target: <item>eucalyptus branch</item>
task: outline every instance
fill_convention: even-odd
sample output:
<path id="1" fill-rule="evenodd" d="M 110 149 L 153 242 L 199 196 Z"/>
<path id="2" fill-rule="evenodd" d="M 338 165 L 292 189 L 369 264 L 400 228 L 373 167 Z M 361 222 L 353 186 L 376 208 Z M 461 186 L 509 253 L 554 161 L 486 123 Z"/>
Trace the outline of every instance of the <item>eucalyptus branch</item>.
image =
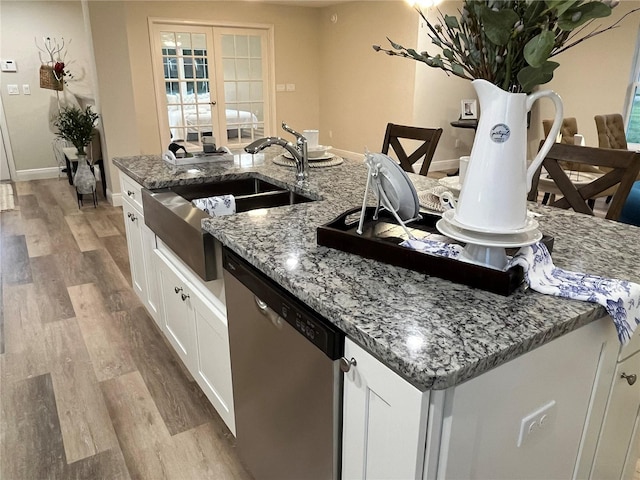
<path id="1" fill-rule="evenodd" d="M 624 18 L 638 11 L 640 11 L 640 7 L 633 9 L 625 14 L 618 20 L 611 25 L 601 30 L 596 31 L 581 38 L 572 43 L 566 44 L 558 50 L 554 51 L 551 55 L 551 57 L 555 56 L 576 45 L 588 39 L 605 32 L 618 27 Z"/>
<path id="2" fill-rule="evenodd" d="M 603 1 L 565 0 L 511 0 L 507 1 L 487 0 L 465 0 L 462 10 L 458 9 L 458 17 L 449 16 L 437 9 L 436 19 L 431 22 L 420 8 L 415 8 L 427 27 L 426 33 L 432 44 L 441 51 L 433 56 L 427 51 L 419 53 L 389 40 L 393 50 L 387 50 L 375 45 L 374 49 L 391 55 L 400 56 L 422 62 L 431 67 L 443 70 L 446 74 L 468 79 L 485 79 L 506 90 L 529 92 L 538 85 L 549 82 L 558 63 L 549 60 L 550 58 L 592 37 L 617 27 L 623 19 L 640 9 L 636 8 L 608 27 L 602 28 L 598 25 L 593 31 L 586 33 L 593 25 L 594 19 L 607 17 L 611 12 L 611 5 Z"/>

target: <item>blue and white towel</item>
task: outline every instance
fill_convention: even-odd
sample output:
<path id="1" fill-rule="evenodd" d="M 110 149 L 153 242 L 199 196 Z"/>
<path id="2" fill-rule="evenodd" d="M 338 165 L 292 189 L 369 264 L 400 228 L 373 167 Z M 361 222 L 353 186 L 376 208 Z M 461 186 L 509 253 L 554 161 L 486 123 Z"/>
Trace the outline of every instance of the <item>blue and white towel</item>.
<path id="1" fill-rule="evenodd" d="M 518 265 L 524 269 L 525 281 L 530 288 L 540 293 L 579 300 L 597 303 L 605 308 L 613 320 L 621 344 L 626 344 L 631 338 L 635 329 L 640 325 L 640 285 L 628 281 L 604 278 L 599 276 L 568 271 L 555 267 L 548 250 L 543 243 L 539 242 L 522 248 L 510 260 L 506 268 Z M 407 240 L 399 244 L 421 252 L 456 259 L 463 251 L 463 247 L 456 244 L 449 244 L 427 239 L 420 240 Z"/>
<path id="2" fill-rule="evenodd" d="M 525 275 L 525 280 L 531 288 L 540 293 L 597 303 L 605 308 L 613 320 L 616 328 L 619 340 L 623 345 L 627 343 L 640 323 L 640 285 L 628 281 L 604 278 L 599 276 L 568 271 L 555 267 L 552 261 L 550 253 L 544 244 L 537 243 L 527 247 L 522 247 L 510 261 L 508 267 L 519 265 L 523 267 Z"/>
<path id="3" fill-rule="evenodd" d="M 202 210 L 211 216 L 214 217 L 236 214 L 236 208 L 235 197 L 232 195 L 221 195 L 212 197 L 196 199 L 192 201 L 193 205 Z"/>

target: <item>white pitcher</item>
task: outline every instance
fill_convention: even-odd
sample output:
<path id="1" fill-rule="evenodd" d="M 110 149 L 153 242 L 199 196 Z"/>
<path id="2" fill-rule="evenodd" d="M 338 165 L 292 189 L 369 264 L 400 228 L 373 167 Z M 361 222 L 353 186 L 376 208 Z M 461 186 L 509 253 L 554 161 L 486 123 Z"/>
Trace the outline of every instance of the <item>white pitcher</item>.
<path id="1" fill-rule="evenodd" d="M 454 220 L 471 230 L 508 234 L 526 227 L 527 221 L 526 199 L 534 174 L 553 144 L 561 126 L 563 115 L 563 105 L 559 95 L 549 90 L 528 94 L 507 92 L 487 81 L 480 79 L 472 82 L 479 99 L 481 113 L 463 188 L 456 206 Z M 527 115 L 535 101 L 544 97 L 551 98 L 555 107 L 555 119 L 549 135 L 532 163 L 527 167 Z"/>

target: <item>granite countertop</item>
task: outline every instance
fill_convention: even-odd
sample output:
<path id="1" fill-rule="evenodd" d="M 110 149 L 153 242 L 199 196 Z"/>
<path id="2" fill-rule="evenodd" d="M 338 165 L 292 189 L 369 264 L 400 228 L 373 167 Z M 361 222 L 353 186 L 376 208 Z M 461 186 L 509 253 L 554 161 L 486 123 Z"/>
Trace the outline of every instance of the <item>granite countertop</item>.
<path id="1" fill-rule="evenodd" d="M 350 208 L 361 205 L 366 179 L 366 168 L 361 161 L 346 159 L 342 165 L 321 169 L 311 168 L 309 189 L 297 190 L 320 201 L 270 209 L 260 216 L 244 213 L 204 220 L 203 228 L 341 329 L 351 338 L 421 390 L 446 388 L 463 382 L 607 314 L 603 307 L 595 304 L 543 295 L 521 287 L 511 295 L 506 297 L 317 245 L 315 229 Z M 553 261 L 559 268 L 640 282 L 638 228 L 565 210 L 532 205 L 532 210 L 542 215 L 538 219 L 542 232 L 555 238 Z M 274 165 L 270 159 L 279 151 L 277 147 L 266 154 L 237 156 L 233 163 L 173 167 L 162 161 L 159 156 L 140 156 L 114 159 L 114 164 L 146 188 L 158 188 L 181 184 L 204 183 L 231 177 L 259 177 L 294 189 L 294 169 Z M 409 175 L 418 191 L 430 188 L 436 181 L 417 175 Z"/>

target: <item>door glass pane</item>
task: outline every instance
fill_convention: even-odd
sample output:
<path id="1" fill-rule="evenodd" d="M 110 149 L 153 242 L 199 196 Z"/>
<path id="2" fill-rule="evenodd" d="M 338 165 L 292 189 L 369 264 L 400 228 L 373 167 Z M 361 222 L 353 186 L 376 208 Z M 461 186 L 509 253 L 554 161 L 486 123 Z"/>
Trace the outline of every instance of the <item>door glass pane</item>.
<path id="1" fill-rule="evenodd" d="M 254 101 L 258 101 L 263 100 L 263 86 L 262 82 L 250 82 L 250 100 Z"/>
<path id="2" fill-rule="evenodd" d="M 637 84 L 634 93 L 629 120 L 627 128 L 627 143 L 633 143 L 640 144 L 640 84 Z"/>
<path id="3" fill-rule="evenodd" d="M 171 141 L 182 143 L 189 150 L 201 150 L 201 139 L 203 135 L 211 135 L 213 130 L 212 124 L 209 69 L 206 34 L 200 33 L 178 32 L 160 32 L 162 46 L 168 121 L 171 135 Z M 173 50 L 173 55 L 168 54 Z"/>
<path id="4" fill-rule="evenodd" d="M 250 79 L 262 79 L 262 60 L 260 59 L 251 59 L 250 62 Z"/>
<path id="5" fill-rule="evenodd" d="M 223 57 L 235 57 L 235 41 L 233 35 L 222 35 L 222 41 L 221 52 Z"/>
<path id="6" fill-rule="evenodd" d="M 250 67 L 249 59 L 237 59 L 235 63 L 236 63 L 236 74 L 238 80 L 246 80 L 250 79 L 250 75 L 249 71 Z"/>
<path id="7" fill-rule="evenodd" d="M 191 58 L 185 58 L 183 59 L 184 65 L 184 78 L 186 78 L 190 79 L 194 78 L 193 61 Z"/>
<path id="8" fill-rule="evenodd" d="M 262 58 L 261 40 L 260 36 L 249 36 L 249 56 L 253 58 Z"/>
<path id="9" fill-rule="evenodd" d="M 191 34 L 187 33 L 177 33 L 176 36 L 178 49 L 181 49 L 183 55 L 191 55 Z"/>
<path id="10" fill-rule="evenodd" d="M 243 102 L 247 102 L 251 100 L 250 90 L 248 82 L 238 82 L 237 85 L 237 97 L 239 101 Z"/>
<path id="11" fill-rule="evenodd" d="M 247 143 L 264 135 L 264 92 L 262 59 L 262 36 L 256 35 L 222 34 L 222 60 L 225 89 L 227 131 L 227 143 L 232 144 L 238 144 Z"/>
<path id="12" fill-rule="evenodd" d="M 235 35 L 235 46 L 236 50 L 235 55 L 237 57 L 249 57 L 249 37 L 244 35 Z"/>
<path id="13" fill-rule="evenodd" d="M 236 84 L 235 82 L 226 82 L 224 83 L 225 95 L 225 101 L 226 103 L 233 102 L 237 100 Z"/>

